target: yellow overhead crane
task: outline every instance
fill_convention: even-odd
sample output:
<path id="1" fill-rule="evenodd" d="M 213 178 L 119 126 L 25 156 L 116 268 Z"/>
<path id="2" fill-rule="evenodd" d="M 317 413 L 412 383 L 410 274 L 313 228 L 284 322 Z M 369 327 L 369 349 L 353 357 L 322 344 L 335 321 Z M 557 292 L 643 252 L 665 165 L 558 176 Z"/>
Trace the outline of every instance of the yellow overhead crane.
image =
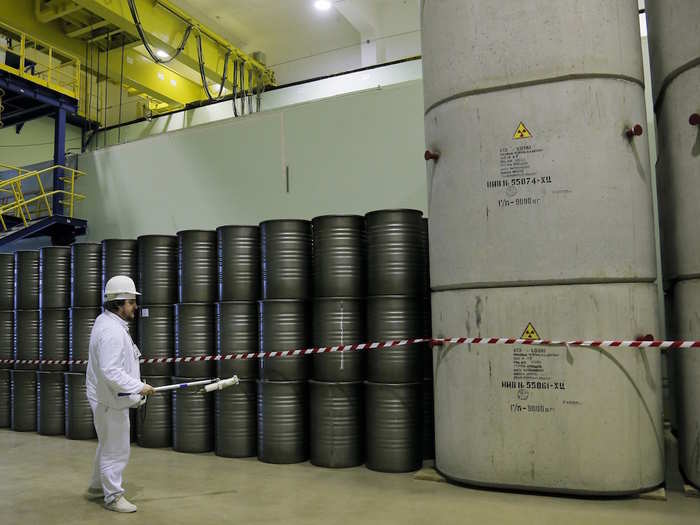
<path id="1" fill-rule="evenodd" d="M 140 95 L 148 99 L 150 109 L 155 112 L 165 112 L 204 100 L 218 98 L 225 86 L 228 93 L 258 93 L 275 83 L 274 73 L 265 66 L 166 0 L 32 0 L 8 2 L 0 14 L 0 20 L 57 48 L 81 58 L 85 76 L 81 91 L 83 100 L 79 106 L 82 114 L 93 120 L 101 121 L 90 113 L 91 104 L 85 99 L 91 88 L 88 82 L 96 79 L 124 86 L 131 95 Z"/>

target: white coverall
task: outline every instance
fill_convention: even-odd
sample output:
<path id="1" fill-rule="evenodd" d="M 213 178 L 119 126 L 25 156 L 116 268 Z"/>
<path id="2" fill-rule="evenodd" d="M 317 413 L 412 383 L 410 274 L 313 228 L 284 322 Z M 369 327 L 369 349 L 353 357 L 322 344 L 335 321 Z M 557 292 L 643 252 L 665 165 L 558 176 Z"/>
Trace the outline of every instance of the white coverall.
<path id="1" fill-rule="evenodd" d="M 112 312 L 106 311 L 97 317 L 90 336 L 89 355 L 86 377 L 87 396 L 92 409 L 98 441 L 90 487 L 95 488 L 102 487 L 105 502 L 109 503 L 124 493 L 122 486 L 122 474 L 128 462 L 130 451 L 130 432 L 129 407 L 136 406 L 141 396 L 117 397 L 118 392 L 138 393 L 145 387 L 140 378 L 139 358 L 141 354 L 129 335 L 127 322 Z"/>

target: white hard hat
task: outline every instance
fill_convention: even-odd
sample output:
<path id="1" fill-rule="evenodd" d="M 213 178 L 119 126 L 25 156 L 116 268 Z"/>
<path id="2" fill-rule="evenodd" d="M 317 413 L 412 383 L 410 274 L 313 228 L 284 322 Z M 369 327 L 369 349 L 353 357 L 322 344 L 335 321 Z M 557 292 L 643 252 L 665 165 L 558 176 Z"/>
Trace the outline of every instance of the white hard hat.
<path id="1" fill-rule="evenodd" d="M 120 275 L 110 278 L 106 284 L 104 292 L 104 297 L 106 301 L 123 300 L 130 300 L 141 294 L 136 291 L 136 288 L 133 280 L 127 276 L 122 276 Z"/>

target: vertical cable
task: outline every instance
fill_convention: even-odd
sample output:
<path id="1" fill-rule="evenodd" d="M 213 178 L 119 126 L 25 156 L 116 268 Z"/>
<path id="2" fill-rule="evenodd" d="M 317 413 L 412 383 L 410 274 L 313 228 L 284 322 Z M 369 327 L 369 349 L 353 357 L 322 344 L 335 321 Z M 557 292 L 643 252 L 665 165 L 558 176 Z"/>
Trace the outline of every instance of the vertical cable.
<path id="1" fill-rule="evenodd" d="M 124 34 L 122 32 L 121 55 L 121 72 L 120 76 L 119 97 L 119 102 L 118 125 L 118 137 L 117 144 L 120 144 L 121 136 L 121 129 L 122 107 L 123 84 L 124 70 L 125 46 L 124 38 Z"/>
<path id="2" fill-rule="evenodd" d="M 109 54 L 111 47 L 111 36 L 108 32 L 107 45 L 106 55 L 105 74 L 105 87 L 104 110 L 104 127 L 107 128 L 108 95 L 108 82 L 109 72 L 108 68 L 109 64 Z M 107 133 L 106 130 L 103 134 L 103 147 L 107 147 Z"/>

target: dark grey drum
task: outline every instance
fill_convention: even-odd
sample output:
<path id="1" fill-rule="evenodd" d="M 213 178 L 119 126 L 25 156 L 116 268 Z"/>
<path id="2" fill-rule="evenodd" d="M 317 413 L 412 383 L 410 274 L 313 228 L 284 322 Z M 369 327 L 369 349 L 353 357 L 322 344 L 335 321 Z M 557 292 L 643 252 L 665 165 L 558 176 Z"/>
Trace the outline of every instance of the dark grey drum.
<path id="1" fill-rule="evenodd" d="M 178 300 L 178 256 L 177 252 L 178 246 L 177 236 L 165 235 L 145 235 L 137 238 L 138 253 L 137 258 L 138 275 L 137 288 L 141 295 L 139 303 L 145 305 L 175 304 Z"/>
<path id="2" fill-rule="evenodd" d="M 215 337 L 214 304 L 176 304 L 175 309 L 175 357 L 211 356 L 215 354 Z M 214 361 L 199 361 L 190 363 L 180 362 L 175 364 L 176 376 L 189 378 L 198 377 L 212 378 L 215 370 Z"/>
<path id="3" fill-rule="evenodd" d="M 307 395 L 307 381 L 280 382 L 259 380 L 257 384 L 258 388 L 257 410 L 258 426 L 258 443 L 257 452 L 259 460 L 268 463 L 275 463 L 282 464 L 302 462 L 308 460 L 308 418 Z"/>
<path id="4" fill-rule="evenodd" d="M 42 360 L 67 360 L 69 355 L 69 309 L 45 309 L 40 311 L 39 358 Z M 64 364 L 42 364 L 39 365 L 39 369 L 43 371 L 63 371 L 68 370 L 68 366 Z"/>
<path id="5" fill-rule="evenodd" d="M 313 300 L 312 346 L 317 347 L 353 344 L 366 342 L 366 300 L 359 298 L 318 298 Z M 362 381 L 365 377 L 365 351 L 345 351 L 341 352 L 332 352 L 312 355 L 312 378 L 318 381 L 333 382 L 345 382 Z"/>
<path id="6" fill-rule="evenodd" d="M 15 310 L 31 310 L 39 308 L 39 251 L 17 251 L 14 255 L 14 306 Z"/>
<path id="7" fill-rule="evenodd" d="M 303 220 L 272 220 L 260 223 L 261 241 L 261 259 L 262 299 L 306 299 L 311 297 L 311 222 Z"/>
<path id="8" fill-rule="evenodd" d="M 223 356 L 244 353 L 256 353 L 258 348 L 258 311 L 256 302 L 244 301 L 217 303 L 216 308 L 216 350 L 218 355 Z M 236 375 L 241 379 L 256 379 L 258 374 L 258 359 L 231 359 L 217 361 L 217 377 L 226 378 Z"/>
<path id="9" fill-rule="evenodd" d="M 143 358 L 168 358 L 174 356 L 175 335 L 174 330 L 174 305 L 145 305 L 140 308 L 137 317 L 138 346 Z M 150 376 L 172 376 L 174 368 L 173 363 L 140 364 L 141 375 Z"/>
<path id="10" fill-rule="evenodd" d="M 119 275 L 128 276 L 136 283 L 138 279 L 137 270 L 137 241 L 133 239 L 106 239 L 102 241 L 102 291 L 108 280 L 113 277 Z"/>
<path id="11" fill-rule="evenodd" d="M 242 380 L 239 385 L 215 392 L 215 455 L 226 457 L 254 457 L 257 452 L 257 429 L 256 406 L 257 391 L 256 380 Z"/>
<path id="12" fill-rule="evenodd" d="M 6 311 L 14 309 L 14 254 L 10 253 L 0 253 L 0 311 Z"/>
<path id="13" fill-rule="evenodd" d="M 44 435 L 63 435 L 65 431 L 64 424 L 64 374 L 59 372 L 49 372 L 37 371 L 37 433 Z"/>
<path id="14" fill-rule="evenodd" d="M 15 431 L 36 431 L 37 415 L 37 387 L 36 372 L 32 370 L 11 370 L 11 429 Z"/>
<path id="15" fill-rule="evenodd" d="M 336 468 L 357 466 L 364 462 L 364 386 L 362 382 L 322 382 L 309 380 L 310 396 L 310 457 L 313 465 Z"/>
<path id="16" fill-rule="evenodd" d="M 242 226 L 230 225 L 217 228 L 218 301 L 222 302 L 233 301 L 257 301 L 260 297 L 260 232 L 258 226 Z"/>
<path id="17" fill-rule="evenodd" d="M 69 360 L 87 360 L 89 356 L 89 345 L 92 328 L 96 319 L 101 313 L 101 307 L 88 307 L 84 308 L 71 308 L 69 312 Z M 72 363 L 69 367 L 70 372 L 84 372 L 87 368 L 86 364 L 77 365 Z"/>
<path id="18" fill-rule="evenodd" d="M 140 447 L 155 448 L 171 447 L 172 443 L 172 397 L 170 392 L 161 392 L 149 397 L 146 404 L 138 408 L 136 412 L 137 442 Z M 169 385 L 173 379 L 169 376 L 142 376 L 142 381 L 154 387 Z"/>
<path id="19" fill-rule="evenodd" d="M 215 231 L 203 230 L 185 230 L 177 233 L 178 242 L 179 294 L 179 303 L 214 303 L 217 299 L 217 237 Z"/>
<path id="20" fill-rule="evenodd" d="M 309 329 L 308 302 L 301 300 L 264 300 L 258 302 L 260 323 L 259 336 L 259 348 L 261 352 L 271 352 L 306 348 L 309 343 Z M 304 380 L 308 378 L 309 361 L 308 356 L 301 355 L 297 356 L 262 358 L 260 360 L 259 378 L 272 381 L 289 381 Z"/>
<path id="21" fill-rule="evenodd" d="M 19 360 L 39 360 L 39 345 L 40 321 L 39 310 L 16 310 L 14 317 L 14 331 L 13 335 L 14 345 L 14 359 Z M 15 363 L 14 368 L 19 369 L 34 370 L 38 369 L 38 364 L 25 364 Z"/>
<path id="22" fill-rule="evenodd" d="M 312 265 L 313 297 L 364 297 L 367 292 L 366 266 L 367 262 L 367 243 L 364 217 L 355 215 L 328 215 L 314 218 L 312 222 L 313 228 Z"/>
<path id="23" fill-rule="evenodd" d="M 71 287 L 70 283 L 71 273 L 71 248 L 66 246 L 51 246 L 40 249 L 40 264 L 39 268 L 40 278 L 40 301 L 39 305 L 40 309 L 57 308 L 67 309 L 70 305 L 70 293 Z"/>
<path id="24" fill-rule="evenodd" d="M 6 428 L 10 426 L 11 402 L 11 397 L 10 393 L 11 387 L 11 371 L 7 369 L 0 369 L 0 428 Z"/>
<path id="25" fill-rule="evenodd" d="M 0 369 L 7 368 L 12 368 L 12 364 L 8 363 L 2 363 L 2 359 L 13 359 L 14 349 L 13 337 L 14 327 L 14 311 L 0 311 Z"/>
<path id="26" fill-rule="evenodd" d="M 180 389 L 173 391 L 172 419 L 173 425 L 173 449 L 179 452 L 200 453 L 212 451 L 214 446 L 214 439 L 213 396 L 200 394 L 195 387 L 188 389 Z M 208 379 L 204 378 L 172 377 L 172 383 L 178 383 Z"/>
<path id="27" fill-rule="evenodd" d="M 87 397 L 86 386 L 86 374 L 66 372 L 65 377 L 65 434 L 68 439 L 79 440 L 85 440 L 97 438 L 93 420 L 93 414 Z"/>
<path id="28" fill-rule="evenodd" d="M 102 305 L 103 300 L 102 275 L 102 246 L 98 243 L 76 243 L 71 246 L 71 307 L 89 307 Z"/>

